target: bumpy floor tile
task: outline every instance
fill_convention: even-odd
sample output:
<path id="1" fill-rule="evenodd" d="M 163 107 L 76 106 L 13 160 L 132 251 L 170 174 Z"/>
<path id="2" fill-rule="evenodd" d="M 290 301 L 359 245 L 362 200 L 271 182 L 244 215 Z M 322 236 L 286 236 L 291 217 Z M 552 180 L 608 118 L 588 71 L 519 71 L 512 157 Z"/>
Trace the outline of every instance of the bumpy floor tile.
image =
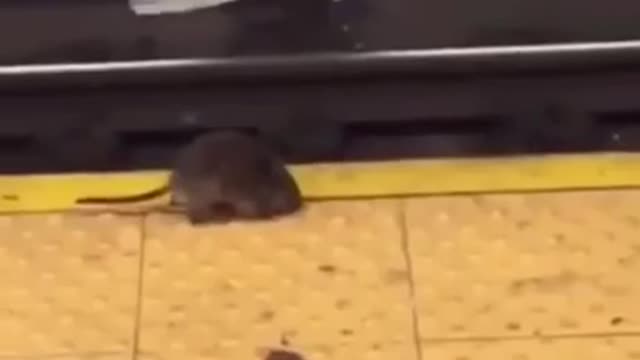
<path id="1" fill-rule="evenodd" d="M 567 339 L 567 338 L 501 340 L 495 341 L 472 341 L 432 344 L 424 344 L 423 349 L 423 358 L 437 360 L 534 360 L 538 359 L 553 360 L 598 360 L 602 359 L 621 360 L 635 360 L 640 359 L 640 337 L 620 337 L 611 336 L 607 337 L 594 337 Z"/>
<path id="2" fill-rule="evenodd" d="M 2 289 L 0 308 L 0 356 L 30 357 L 35 356 L 113 352 L 131 354 L 134 326 L 139 269 L 140 231 L 140 219 L 107 215 L 24 215 L 0 217 L 0 282 Z"/>
<path id="3" fill-rule="evenodd" d="M 279 349 L 298 352 L 306 359 L 417 359 L 409 298 L 408 270 L 403 253 L 399 222 L 399 205 L 397 201 L 323 202 L 311 205 L 303 214 L 269 223 L 239 224 L 195 228 L 185 224 L 183 219 L 166 215 L 155 215 L 147 219 L 141 327 L 139 355 L 143 359 L 265 359 L 270 350 Z"/>
<path id="4" fill-rule="evenodd" d="M 519 195 L 455 196 L 407 200 L 407 225 L 416 286 L 421 337 L 427 338 L 504 337 L 558 334 L 621 333 L 640 330 L 640 286 L 637 280 L 640 273 L 640 191 L 609 191 Z"/>
<path id="5" fill-rule="evenodd" d="M 579 338 L 573 339 L 530 339 L 487 341 L 472 341 L 431 344 L 423 344 L 423 358 L 437 360 L 531 360 L 538 359 L 561 360 L 598 360 L 602 359 L 623 360 L 635 360 L 640 359 L 640 337 L 612 337 Z"/>

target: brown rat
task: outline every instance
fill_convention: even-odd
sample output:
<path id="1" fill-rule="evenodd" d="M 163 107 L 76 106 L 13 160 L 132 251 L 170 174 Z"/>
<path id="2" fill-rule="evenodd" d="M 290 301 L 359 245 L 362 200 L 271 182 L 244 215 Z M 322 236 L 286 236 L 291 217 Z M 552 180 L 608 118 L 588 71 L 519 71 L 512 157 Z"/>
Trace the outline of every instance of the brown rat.
<path id="1" fill-rule="evenodd" d="M 83 203 L 138 201 L 156 197 L 171 192 L 172 204 L 184 207 L 191 223 L 195 224 L 227 221 L 233 218 L 248 219 L 266 219 L 295 212 L 302 207 L 301 194 L 295 181 L 287 170 L 284 162 L 277 154 L 258 138 L 238 131 L 225 130 L 211 132 L 201 136 L 178 153 L 168 185 L 137 196 L 115 199 L 84 199 Z"/>

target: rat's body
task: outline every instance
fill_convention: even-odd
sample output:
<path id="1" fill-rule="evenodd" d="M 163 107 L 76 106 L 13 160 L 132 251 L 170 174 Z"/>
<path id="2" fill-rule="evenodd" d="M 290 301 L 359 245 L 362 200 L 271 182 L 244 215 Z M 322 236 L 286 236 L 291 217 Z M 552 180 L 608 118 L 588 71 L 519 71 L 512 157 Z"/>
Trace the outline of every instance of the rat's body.
<path id="1" fill-rule="evenodd" d="M 302 207 L 301 195 L 293 178 L 288 172 L 283 161 L 265 144 L 257 138 L 239 132 L 229 131 L 216 131 L 202 136 L 186 147 L 178 154 L 168 185 L 139 196 L 117 199 L 118 202 L 142 200 L 171 192 L 172 203 L 185 208 L 190 221 L 195 224 L 200 223 L 226 221 L 232 218 L 251 219 L 264 219 L 295 212 Z M 97 202 L 87 198 L 84 202 Z"/>
<path id="2" fill-rule="evenodd" d="M 257 138 L 237 132 L 223 131 L 207 134 L 197 139 L 179 154 L 170 181 L 174 203 L 185 206 L 190 220 L 195 223 L 222 220 L 230 217 L 249 218 L 267 218 L 297 211 L 302 205 L 300 192 L 294 180 L 287 170 L 283 161 L 267 146 Z"/>

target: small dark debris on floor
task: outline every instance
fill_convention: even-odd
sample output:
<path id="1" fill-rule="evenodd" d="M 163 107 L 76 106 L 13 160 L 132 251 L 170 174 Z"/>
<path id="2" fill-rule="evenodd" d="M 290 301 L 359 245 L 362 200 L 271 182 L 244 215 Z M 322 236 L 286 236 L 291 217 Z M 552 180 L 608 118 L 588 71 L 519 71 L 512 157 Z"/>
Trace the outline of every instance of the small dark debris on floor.
<path id="1" fill-rule="evenodd" d="M 276 350 L 270 350 L 269 352 L 265 358 L 265 360 L 304 360 L 304 358 L 299 354 L 295 352 L 284 350 L 278 349 L 274 349 Z"/>

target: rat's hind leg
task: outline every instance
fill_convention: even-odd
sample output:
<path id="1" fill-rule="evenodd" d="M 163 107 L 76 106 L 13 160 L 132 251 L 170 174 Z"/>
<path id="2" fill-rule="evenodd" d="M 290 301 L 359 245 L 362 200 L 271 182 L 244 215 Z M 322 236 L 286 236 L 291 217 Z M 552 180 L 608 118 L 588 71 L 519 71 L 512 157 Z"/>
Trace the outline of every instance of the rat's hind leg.
<path id="1" fill-rule="evenodd" d="M 276 216 L 291 214 L 296 212 L 302 208 L 303 206 L 301 198 L 299 196 L 295 196 L 283 194 L 274 195 L 271 205 L 271 213 Z"/>
<path id="2" fill-rule="evenodd" d="M 280 216 L 289 214 L 299 211 L 303 206 L 303 202 L 301 193 L 293 176 L 283 166 L 277 169 L 270 180 L 271 185 L 263 190 L 268 198 L 269 210 L 274 216 Z"/>
<path id="3" fill-rule="evenodd" d="M 299 190 L 296 186 L 295 183 L 291 184 L 284 183 L 278 191 L 274 191 L 269 194 L 269 210 L 273 216 L 281 216 L 295 213 L 303 207 L 302 197 Z"/>

